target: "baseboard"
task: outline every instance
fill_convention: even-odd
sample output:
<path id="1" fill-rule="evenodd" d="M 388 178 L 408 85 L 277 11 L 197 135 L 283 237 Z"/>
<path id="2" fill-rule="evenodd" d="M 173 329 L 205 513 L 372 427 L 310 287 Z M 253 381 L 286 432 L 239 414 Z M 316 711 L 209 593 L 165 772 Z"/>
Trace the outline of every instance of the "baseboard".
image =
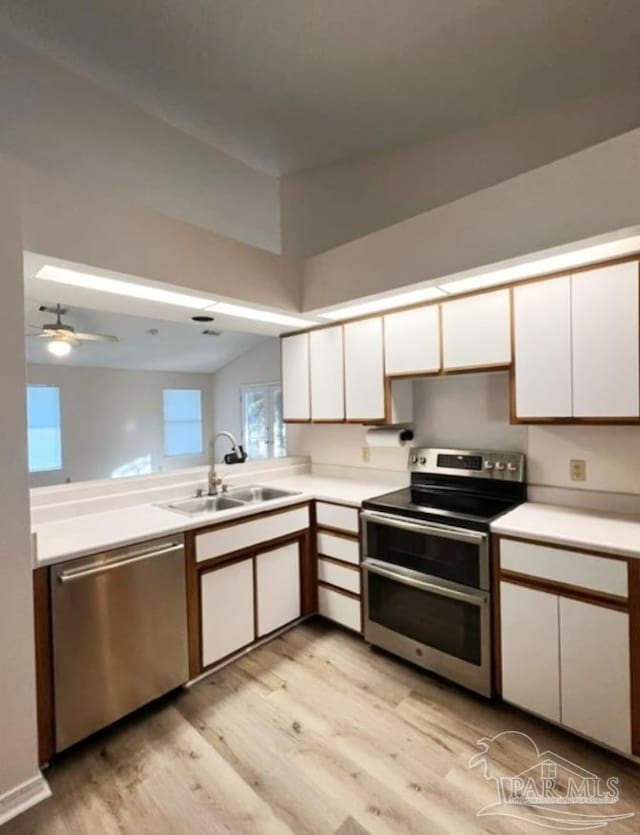
<path id="1" fill-rule="evenodd" d="M 40 802 L 51 796 L 50 787 L 42 774 L 38 773 L 37 775 L 0 796 L 0 826 Z"/>

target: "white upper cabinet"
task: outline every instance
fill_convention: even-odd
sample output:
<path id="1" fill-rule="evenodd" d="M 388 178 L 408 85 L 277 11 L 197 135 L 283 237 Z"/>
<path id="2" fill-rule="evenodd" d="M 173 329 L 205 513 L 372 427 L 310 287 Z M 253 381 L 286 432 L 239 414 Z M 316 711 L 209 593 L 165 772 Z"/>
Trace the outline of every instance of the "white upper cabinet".
<path id="1" fill-rule="evenodd" d="M 441 367 L 440 344 L 440 325 L 438 305 L 427 306 L 385 315 L 384 320 L 385 371 L 387 376 L 431 373 L 439 371 Z"/>
<path id="2" fill-rule="evenodd" d="M 309 334 L 311 399 L 311 416 L 313 420 L 332 421 L 343 421 L 345 416 L 344 387 L 343 330 L 342 325 L 314 330 Z"/>
<path id="3" fill-rule="evenodd" d="M 560 597 L 560 637 L 562 722 L 570 728 L 623 752 L 631 753 L 631 711 L 630 678 L 629 617 L 626 612 L 616 611 L 600 606 Z"/>
<path id="4" fill-rule="evenodd" d="M 557 417 L 564 418 L 572 416 L 571 301 L 571 278 L 567 276 L 523 285 L 514 289 L 514 344 L 516 417 L 521 418 Z"/>
<path id="5" fill-rule="evenodd" d="M 344 325 L 346 420 L 359 420 L 368 421 L 385 420 L 385 411 L 384 353 L 383 346 L 383 325 L 381 316 L 348 323 Z"/>
<path id="6" fill-rule="evenodd" d="M 442 313 L 443 366 L 444 370 L 467 369 L 508 365 L 511 361 L 511 335 L 510 294 L 508 289 L 497 291 L 446 302 L 441 305 Z"/>
<path id="7" fill-rule="evenodd" d="M 613 418 L 638 417 L 640 413 L 639 370 L 640 339 L 639 332 L 638 262 L 629 262 L 577 274 L 572 277 L 573 402 L 573 417 Z"/>
<path id="8" fill-rule="evenodd" d="M 309 420 L 311 416 L 310 396 L 309 361 L 309 333 L 304 333 L 281 338 L 282 391 L 283 395 L 283 420 Z"/>

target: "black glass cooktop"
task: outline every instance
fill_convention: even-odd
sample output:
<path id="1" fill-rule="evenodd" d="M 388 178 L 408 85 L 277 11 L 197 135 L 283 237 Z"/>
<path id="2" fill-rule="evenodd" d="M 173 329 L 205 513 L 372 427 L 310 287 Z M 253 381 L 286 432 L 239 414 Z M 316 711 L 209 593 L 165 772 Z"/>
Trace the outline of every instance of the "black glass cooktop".
<path id="1" fill-rule="evenodd" d="M 524 501 L 524 496 L 505 498 L 452 489 L 436 489 L 412 486 L 364 501 L 363 508 L 453 526 L 483 530 L 487 530 L 491 521 Z"/>

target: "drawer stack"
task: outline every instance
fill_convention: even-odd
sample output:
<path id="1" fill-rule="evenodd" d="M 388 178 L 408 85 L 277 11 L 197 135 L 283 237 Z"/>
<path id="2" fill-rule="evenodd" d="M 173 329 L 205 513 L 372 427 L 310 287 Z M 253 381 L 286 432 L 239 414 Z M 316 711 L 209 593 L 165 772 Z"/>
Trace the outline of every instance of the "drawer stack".
<path id="1" fill-rule="evenodd" d="M 357 508 L 319 500 L 316 504 L 318 572 L 318 605 L 320 614 L 357 632 L 362 632 L 359 518 L 359 512 Z"/>

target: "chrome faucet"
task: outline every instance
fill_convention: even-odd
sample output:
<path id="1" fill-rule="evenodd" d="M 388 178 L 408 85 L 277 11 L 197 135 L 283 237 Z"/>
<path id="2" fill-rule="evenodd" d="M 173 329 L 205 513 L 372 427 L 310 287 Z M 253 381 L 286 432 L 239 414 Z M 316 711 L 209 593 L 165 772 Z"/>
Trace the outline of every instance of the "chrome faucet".
<path id="1" fill-rule="evenodd" d="M 230 440 L 232 447 L 232 452 L 238 455 L 238 444 L 235 438 L 230 432 L 223 431 L 216 433 L 210 443 L 210 464 L 208 484 L 208 494 L 211 496 L 216 496 L 221 488 L 224 493 L 223 479 L 217 475 L 216 471 L 215 452 L 215 444 L 217 439 L 222 436 L 226 437 Z"/>

